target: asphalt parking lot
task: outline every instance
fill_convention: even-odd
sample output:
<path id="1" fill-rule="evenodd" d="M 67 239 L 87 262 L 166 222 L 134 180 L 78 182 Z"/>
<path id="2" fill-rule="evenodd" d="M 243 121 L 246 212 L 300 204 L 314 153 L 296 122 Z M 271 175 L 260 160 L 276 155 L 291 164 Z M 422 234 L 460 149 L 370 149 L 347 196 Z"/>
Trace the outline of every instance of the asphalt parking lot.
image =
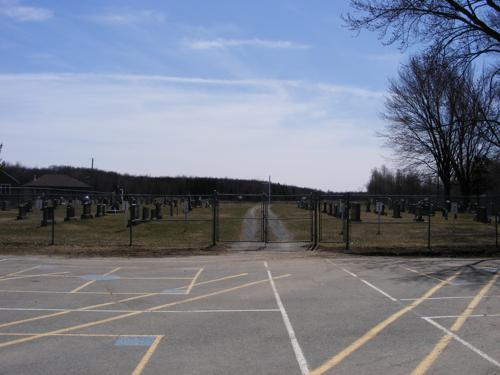
<path id="1" fill-rule="evenodd" d="M 500 374 L 500 259 L 452 259 L 321 256 L 298 253 L 253 252 L 226 255 L 152 259 L 23 257 L 0 256 L 0 374 L 11 374 L 324 374 Z"/>

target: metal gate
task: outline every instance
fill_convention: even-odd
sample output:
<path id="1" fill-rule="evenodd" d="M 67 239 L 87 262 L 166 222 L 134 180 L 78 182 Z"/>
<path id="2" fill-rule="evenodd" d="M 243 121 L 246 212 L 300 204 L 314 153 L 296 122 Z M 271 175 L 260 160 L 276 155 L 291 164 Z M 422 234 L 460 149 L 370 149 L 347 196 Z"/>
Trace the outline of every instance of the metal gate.
<path id="1" fill-rule="evenodd" d="M 270 197 L 266 194 L 214 194 L 214 220 L 213 237 L 214 243 L 219 242 L 229 243 L 234 242 L 289 243 L 315 243 L 318 229 L 317 214 L 317 199 L 313 194 L 307 195 L 274 195 Z"/>

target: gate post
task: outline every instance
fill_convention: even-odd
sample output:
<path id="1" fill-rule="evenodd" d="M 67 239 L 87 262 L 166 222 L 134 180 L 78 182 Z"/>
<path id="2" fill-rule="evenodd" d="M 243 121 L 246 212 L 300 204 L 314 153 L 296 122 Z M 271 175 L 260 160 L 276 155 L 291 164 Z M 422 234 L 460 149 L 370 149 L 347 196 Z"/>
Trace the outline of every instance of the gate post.
<path id="1" fill-rule="evenodd" d="M 310 216 L 310 241 L 311 245 L 314 245 L 314 199 L 312 191 L 309 196 L 309 200 L 307 209 L 308 209 Z"/>
<path id="2" fill-rule="evenodd" d="M 55 243 L 55 210 L 54 203 L 52 203 L 52 207 L 49 208 L 50 211 L 52 211 L 51 216 L 52 216 L 51 231 L 51 245 L 54 245 Z"/>
<path id="3" fill-rule="evenodd" d="M 347 193 L 346 200 L 346 219 L 345 217 L 346 223 L 346 250 L 349 250 L 350 244 L 350 193 Z"/>
<path id="4" fill-rule="evenodd" d="M 268 212 L 269 208 L 268 197 L 266 193 L 262 193 L 263 205 L 263 212 L 262 210 L 263 218 L 263 224 L 262 222 L 263 228 L 263 235 L 264 243 L 267 244 L 268 242 Z"/>
<path id="5" fill-rule="evenodd" d="M 320 204 L 319 199 L 319 195 L 316 191 L 314 194 L 314 246 L 315 248 L 318 244 L 319 230 L 318 221 L 319 205 Z"/>
<path id="6" fill-rule="evenodd" d="M 217 235 L 218 227 L 217 223 L 218 219 L 218 207 L 217 191 L 215 190 L 213 191 L 212 200 L 212 246 L 214 246 L 217 244 L 217 240 L 218 236 Z"/>
<path id="7" fill-rule="evenodd" d="M 428 197 L 428 224 L 427 243 L 427 247 L 430 251 L 431 247 L 431 207 L 432 209 L 431 197 Z"/>

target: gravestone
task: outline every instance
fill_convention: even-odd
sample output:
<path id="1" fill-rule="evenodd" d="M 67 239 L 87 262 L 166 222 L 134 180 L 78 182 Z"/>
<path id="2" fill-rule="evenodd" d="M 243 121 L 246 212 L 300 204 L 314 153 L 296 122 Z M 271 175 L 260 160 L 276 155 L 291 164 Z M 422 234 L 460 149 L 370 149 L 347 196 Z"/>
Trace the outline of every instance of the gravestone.
<path id="1" fill-rule="evenodd" d="M 380 207 L 381 211 L 380 214 L 383 215 L 387 215 L 387 212 L 385 210 L 386 207 L 384 203 L 382 202 L 381 201 L 381 205 Z"/>
<path id="2" fill-rule="evenodd" d="M 332 216 L 333 214 L 333 203 L 330 202 L 328 205 L 328 215 Z"/>
<path id="3" fill-rule="evenodd" d="M 414 221 L 418 222 L 422 222 L 424 221 L 423 216 L 423 207 L 421 205 L 417 205 L 415 208 L 415 216 Z"/>
<path id="4" fill-rule="evenodd" d="M 489 223 L 489 219 L 487 211 L 487 208 L 483 206 L 481 206 L 477 208 L 476 213 L 476 219 L 478 222 L 485 223 Z"/>
<path id="5" fill-rule="evenodd" d="M 69 203 L 68 203 L 66 207 L 66 214 L 64 220 L 65 221 L 75 220 L 76 218 L 75 213 L 75 209 L 73 205 Z"/>
<path id="6" fill-rule="evenodd" d="M 161 220 L 162 218 L 162 210 L 161 212 L 162 207 L 161 203 L 157 202 L 158 203 L 155 203 L 156 218 L 157 220 Z"/>
<path id="7" fill-rule="evenodd" d="M 327 213 L 327 202 L 323 202 L 323 211 L 321 212 L 326 213 Z"/>
<path id="8" fill-rule="evenodd" d="M 127 226 L 136 225 L 138 221 L 137 219 L 138 215 L 139 206 L 135 203 L 131 203 L 129 207 L 129 221 Z"/>
<path id="9" fill-rule="evenodd" d="M 53 206 L 45 206 L 42 210 L 42 216 L 41 227 L 46 226 L 50 224 L 55 223 L 54 215 L 55 209 Z"/>
<path id="10" fill-rule="evenodd" d="M 96 207 L 96 213 L 95 217 L 97 217 L 95 218 L 103 216 L 103 205 L 101 204 L 97 204 Z"/>
<path id="11" fill-rule="evenodd" d="M 88 219 L 92 219 L 93 217 L 92 213 L 91 212 L 91 203 L 89 202 L 84 202 L 82 206 L 82 213 L 80 218 L 83 220 Z"/>
<path id="12" fill-rule="evenodd" d="M 406 201 L 407 200 L 404 199 L 400 200 L 400 212 L 404 213 L 405 211 L 406 213 Z"/>
<path id="13" fill-rule="evenodd" d="M 151 208 L 150 211 L 150 220 L 156 220 L 156 210 L 155 208 Z"/>
<path id="14" fill-rule="evenodd" d="M 358 222 L 362 221 L 361 220 L 360 216 L 361 212 L 361 204 L 359 203 L 352 203 L 351 206 L 351 221 Z"/>
<path id="15" fill-rule="evenodd" d="M 339 208 L 339 214 L 338 218 L 345 219 L 346 217 L 345 212 L 346 214 L 346 204 L 342 201 L 340 201 Z"/>
<path id="16" fill-rule="evenodd" d="M 170 211 L 169 213 L 171 217 L 172 217 L 174 213 L 173 209 L 174 209 L 173 201 L 171 200 L 170 199 L 169 204 Z"/>
<path id="17" fill-rule="evenodd" d="M 371 203 L 370 201 L 366 201 L 365 206 L 365 212 L 370 213 L 371 211 Z"/>
<path id="18" fill-rule="evenodd" d="M 142 221 L 145 222 L 150 221 L 150 208 L 146 206 L 144 206 L 142 210 Z"/>
<path id="19" fill-rule="evenodd" d="M 393 205 L 393 218 L 402 218 L 401 213 L 401 206 L 399 201 L 395 201 Z"/>
<path id="20" fill-rule="evenodd" d="M 338 218 L 340 217 L 339 206 L 338 204 L 334 204 L 334 208 L 333 213 L 334 217 Z"/>
<path id="21" fill-rule="evenodd" d="M 22 220 L 26 218 L 26 216 L 27 212 L 24 204 L 20 204 L 18 207 L 18 213 L 17 220 Z"/>

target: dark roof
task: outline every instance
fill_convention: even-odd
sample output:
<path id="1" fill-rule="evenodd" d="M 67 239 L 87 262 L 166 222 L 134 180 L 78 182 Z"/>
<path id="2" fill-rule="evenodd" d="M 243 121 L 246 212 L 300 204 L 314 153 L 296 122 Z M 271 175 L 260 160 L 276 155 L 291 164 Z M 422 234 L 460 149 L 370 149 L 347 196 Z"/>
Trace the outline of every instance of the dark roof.
<path id="1" fill-rule="evenodd" d="M 35 180 L 23 185 L 23 186 L 27 187 L 50 188 L 58 188 L 77 189 L 81 189 L 83 188 L 88 189 L 92 188 L 91 186 L 74 178 L 67 175 L 55 174 L 45 174 Z"/>
<path id="2" fill-rule="evenodd" d="M 14 177 L 9 174 L 5 171 L 4 170 L 0 170 L 0 182 L 5 182 L 5 183 L 9 182 L 14 184 L 16 185 L 20 185 L 20 182 Z"/>

